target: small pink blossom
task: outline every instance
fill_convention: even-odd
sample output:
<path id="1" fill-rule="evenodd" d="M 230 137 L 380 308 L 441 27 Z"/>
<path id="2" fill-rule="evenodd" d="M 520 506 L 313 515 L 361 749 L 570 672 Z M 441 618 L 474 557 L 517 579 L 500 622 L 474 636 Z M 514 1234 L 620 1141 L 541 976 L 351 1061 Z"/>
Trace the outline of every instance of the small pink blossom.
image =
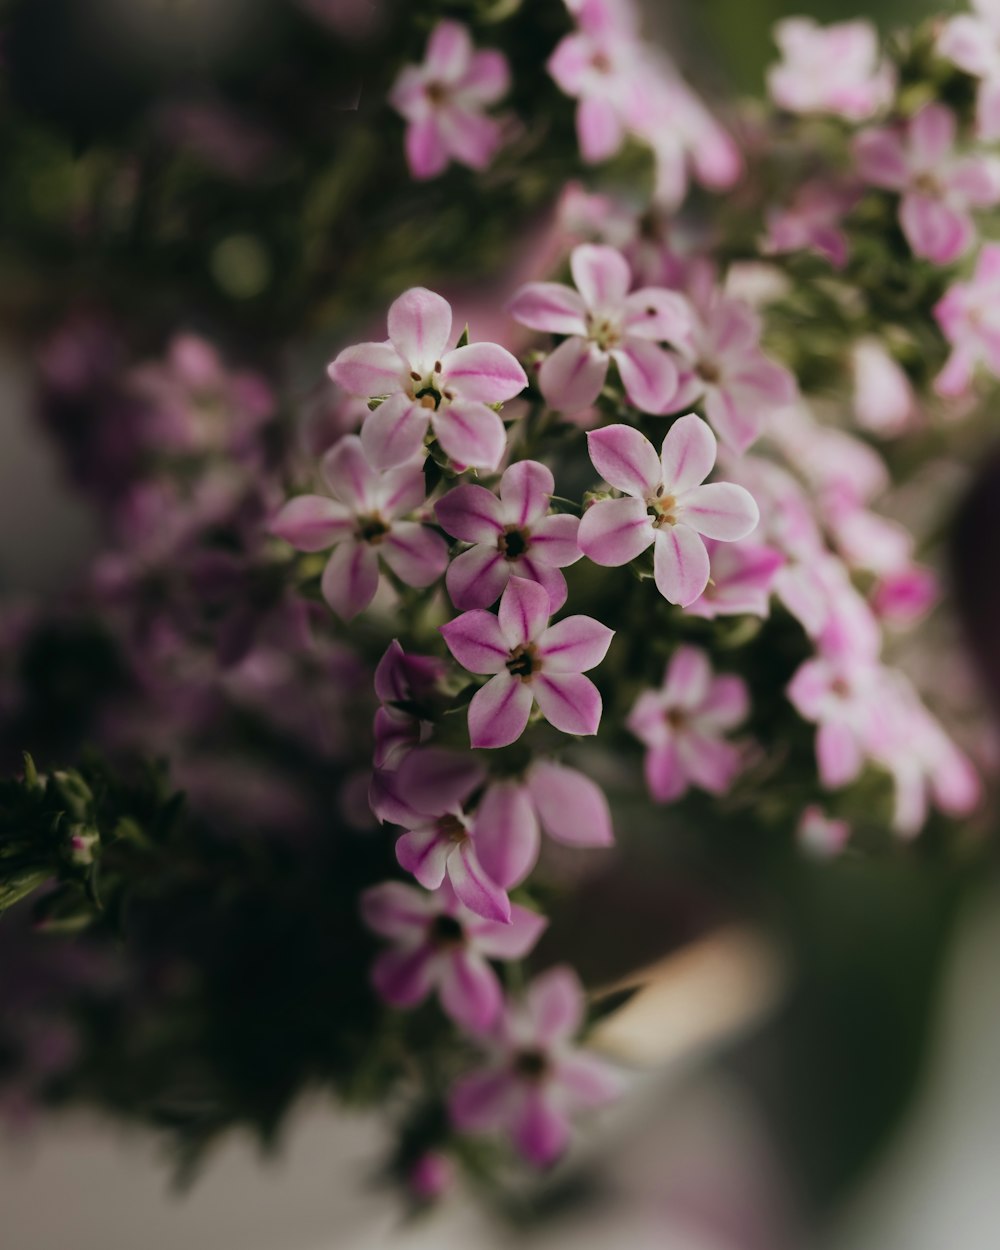
<path id="1" fill-rule="evenodd" d="M 829 789 L 839 788 L 853 781 L 858 775 L 875 739 L 884 732 L 884 709 L 880 706 L 881 668 L 874 662 L 825 657 L 821 655 L 800 665 L 787 689 L 788 697 L 800 715 L 818 726 L 816 737 L 816 755 L 821 783 Z"/>
<path id="2" fill-rule="evenodd" d="M 942 104 L 928 103 L 904 126 L 869 129 L 856 136 L 854 149 L 859 175 L 869 184 L 901 194 L 899 213 L 901 227 L 914 253 L 941 265 L 951 264 L 971 248 L 977 237 L 970 211 L 992 207 L 1000 203 L 1000 163 L 995 158 L 981 155 L 960 156 L 955 153 L 957 123 L 954 114 Z"/>
<path id="3" fill-rule="evenodd" d="M 939 581 L 933 570 L 913 563 L 897 572 L 889 572 L 879 580 L 871 595 L 872 608 L 878 618 L 890 626 L 911 626 L 925 616 L 933 607 L 939 596 Z"/>
<path id="4" fill-rule="evenodd" d="M 410 750 L 424 742 L 430 733 L 430 715 L 434 702 L 439 696 L 445 669 L 444 662 L 434 657 L 405 653 L 397 640 L 393 640 L 375 669 L 374 680 L 375 693 L 381 703 L 374 720 L 374 766 L 379 769 L 395 769 Z"/>
<path id="5" fill-rule="evenodd" d="M 550 604 L 547 592 L 538 583 L 512 576 L 501 598 L 497 617 L 485 610 L 470 610 L 442 627 L 440 631 L 456 660 L 471 673 L 491 674 L 491 679 L 473 696 L 467 716 L 472 747 L 497 749 L 519 739 L 536 704 L 545 720 L 564 733 L 589 736 L 597 732 L 602 710 L 601 695 L 584 673 L 602 663 L 615 632 L 592 618 L 577 614 L 549 626 Z"/>
<path id="6" fill-rule="evenodd" d="M 398 297 L 388 310 L 388 341 L 364 343 L 344 349 L 329 367 L 330 377 L 352 395 L 384 399 L 362 425 L 361 438 L 373 466 L 388 468 L 409 461 L 418 454 L 430 425 L 444 452 L 460 467 L 472 466 L 491 471 L 499 464 L 507 445 L 503 423 L 491 406 L 510 400 L 528 384 L 519 362 L 505 349 L 492 343 L 475 343 L 449 350 L 452 327 L 452 307 L 439 295 L 418 286 Z"/>
<path id="7" fill-rule="evenodd" d="M 708 655 L 699 648 L 684 644 L 676 650 L 668 665 L 661 689 L 642 692 L 629 714 L 626 727 L 646 746 L 645 775 L 652 796 L 659 802 L 671 802 L 683 796 L 692 784 L 713 794 L 726 794 L 744 764 L 741 750 L 723 736 L 744 722 L 749 712 L 749 698 L 745 682 L 735 675 L 714 675 Z"/>
<path id="8" fill-rule="evenodd" d="M 876 27 L 867 20 L 849 21 L 822 26 L 809 17 L 791 17 L 775 25 L 775 39 L 783 59 L 768 71 L 768 88 L 774 103 L 789 112 L 803 114 L 830 114 L 855 122 L 866 120 L 891 102 L 894 89 L 894 75 L 889 63 L 881 60 Z"/>
<path id="9" fill-rule="evenodd" d="M 436 1202 L 451 1190 L 455 1183 L 455 1166 L 449 1157 L 440 1151 L 427 1150 L 411 1165 L 407 1175 L 407 1183 L 410 1193 L 417 1202 L 424 1204 Z"/>
<path id="10" fill-rule="evenodd" d="M 525 879 L 537 863 L 542 829 L 558 843 L 578 847 L 607 847 L 613 843 L 612 821 L 607 799 L 598 785 L 583 773 L 550 760 L 539 759 L 531 764 L 522 778 L 492 781 L 483 794 L 475 813 L 474 828 L 480 860 L 490 877 L 505 888 L 511 888 Z"/>
<path id="11" fill-rule="evenodd" d="M 556 486 L 551 471 L 543 464 L 531 460 L 518 462 L 506 470 L 499 484 L 499 497 L 479 485 L 461 485 L 448 492 L 435 506 L 440 527 L 456 538 L 474 545 L 451 561 L 445 581 L 453 603 L 459 609 L 484 608 L 493 604 L 506 587 L 512 573 L 538 583 L 546 589 L 553 613 L 564 605 L 567 595 L 566 580 L 559 570 L 577 561 L 582 555 L 577 543 L 578 519 L 566 514 L 549 514 L 549 503 Z"/>
<path id="12" fill-rule="evenodd" d="M 711 572 L 705 537 L 729 543 L 746 537 L 756 526 L 760 515 L 752 496 L 743 488 L 729 483 L 702 484 L 716 463 L 716 441 L 707 425 L 693 413 L 677 419 L 664 437 L 660 456 L 645 437 L 628 425 L 612 425 L 588 434 L 591 461 L 607 482 L 627 497 L 599 500 L 584 512 L 578 536 L 581 549 L 595 563 L 611 567 L 628 563 L 654 545 L 654 579 L 661 594 L 671 603 L 687 606 L 703 595 Z"/>
<path id="13" fill-rule="evenodd" d="M 785 207 L 770 209 L 767 215 L 767 233 L 763 250 L 769 254 L 781 254 L 807 250 L 822 256 L 836 269 L 842 269 L 847 262 L 849 250 L 848 240 L 842 224 L 843 219 L 859 200 L 859 193 L 854 185 L 839 184 L 817 179 L 803 184 L 796 192 L 792 202 Z"/>
<path id="14" fill-rule="evenodd" d="M 628 263 L 618 250 L 604 245 L 580 244 L 571 254 L 570 267 L 577 290 L 554 282 L 532 283 L 520 289 L 509 306 L 513 317 L 531 329 L 568 336 L 541 364 L 538 377 L 542 393 L 554 409 L 574 413 L 593 405 L 602 390 L 611 360 L 615 360 L 628 400 L 641 411 L 659 414 L 669 411 L 677 389 L 677 369 L 671 354 L 658 344 L 677 340 L 687 332 L 690 320 L 686 301 L 677 293 L 658 288 L 645 288 L 629 293 L 632 277 Z"/>
<path id="15" fill-rule="evenodd" d="M 502 142 L 501 123 L 485 115 L 485 109 L 499 101 L 509 91 L 510 75 L 507 59 L 498 50 L 476 50 L 467 27 L 459 22 L 443 19 L 432 30 L 423 64 L 404 67 L 390 93 L 389 102 L 407 121 L 405 148 L 410 171 L 416 179 L 430 179 L 442 173 L 452 159 L 477 171 L 489 166 Z"/>
<path id="16" fill-rule="evenodd" d="M 934 314 L 945 337 L 951 346 L 951 353 L 944 368 L 935 380 L 935 390 L 945 398 L 960 398 L 970 390 L 976 365 L 983 364 L 995 376 L 1000 377 L 1000 244 L 985 244 L 981 251 L 971 280 L 953 284 L 935 307 Z"/>
<path id="17" fill-rule="evenodd" d="M 802 812 L 796 831 L 799 844 L 809 855 L 821 859 L 827 859 L 835 857 L 843 851 L 851 835 L 850 825 L 846 821 L 828 817 L 818 805 L 811 805 Z"/>
<path id="18" fill-rule="evenodd" d="M 852 347 L 851 354 L 854 411 L 859 426 L 883 437 L 894 437 L 913 425 L 917 414 L 916 400 L 912 386 L 905 372 L 878 338 L 869 337 L 858 340 Z"/>
<path id="19" fill-rule="evenodd" d="M 372 968 L 372 983 L 382 999 L 396 1008 L 413 1008 L 436 990 L 443 1011 L 462 1028 L 476 1035 L 494 1026 L 503 1006 L 503 990 L 489 960 L 522 959 L 532 949 L 546 926 L 545 918 L 523 907 L 512 905 L 509 923 L 486 919 L 463 907 L 446 883 L 433 894 L 400 882 L 386 882 L 366 890 L 361 897 L 361 914 L 370 929 L 393 942 L 392 947 L 377 957 Z"/>
<path id="20" fill-rule="evenodd" d="M 621 1090 L 620 1078 L 605 1062 L 571 1045 L 584 1020 L 585 1004 L 582 986 L 570 968 L 556 967 L 533 980 L 521 1002 L 508 1005 L 484 1068 L 459 1079 L 450 1092 L 448 1103 L 452 1124 L 462 1133 L 505 1132 L 520 1155 L 535 1167 L 549 1167 L 564 1153 L 570 1138 L 570 1116 L 575 1112 L 598 1108 L 614 1100 Z"/>
<path id="21" fill-rule="evenodd" d="M 776 548 L 746 540 L 739 542 L 723 543 L 710 539 L 706 542 L 711 568 L 711 578 L 701 596 L 686 607 L 688 613 L 705 619 L 744 614 L 765 618 L 769 615 L 771 595 L 778 573 L 786 563 L 786 557 Z"/>
<path id="22" fill-rule="evenodd" d="M 938 38 L 937 53 L 969 75 L 980 80 L 977 98 L 977 127 L 979 138 L 990 143 L 1000 138 L 1000 7 L 995 0 L 972 0 L 973 14 L 961 14 L 946 21 Z"/>
<path id="23" fill-rule="evenodd" d="M 321 590 L 328 604 L 343 620 L 350 620 L 371 604 L 380 582 L 380 560 L 403 582 L 414 587 L 427 587 L 444 573 L 448 558 L 447 545 L 439 534 L 416 521 L 403 519 L 415 512 L 425 501 L 424 476 L 419 462 L 384 471 L 373 467 L 357 435 L 345 435 L 322 459 L 322 474 L 333 498 L 313 495 L 298 496 L 286 503 L 272 523 L 272 531 L 300 551 L 311 552 L 334 548 L 321 578 Z"/>

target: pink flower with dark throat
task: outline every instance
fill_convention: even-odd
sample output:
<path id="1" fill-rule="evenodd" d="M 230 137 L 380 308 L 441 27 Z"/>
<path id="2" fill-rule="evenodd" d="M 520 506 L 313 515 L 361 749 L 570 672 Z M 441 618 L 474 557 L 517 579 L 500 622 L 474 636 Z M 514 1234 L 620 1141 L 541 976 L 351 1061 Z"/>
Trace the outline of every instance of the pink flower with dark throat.
<path id="1" fill-rule="evenodd" d="M 439 534 L 418 522 L 404 519 L 425 503 L 425 484 L 421 465 L 417 463 L 382 471 L 372 466 L 357 435 L 345 435 L 322 459 L 322 473 L 333 498 L 313 495 L 300 496 L 287 502 L 272 523 L 272 531 L 300 551 L 311 552 L 334 548 L 322 575 L 321 588 L 325 600 L 342 619 L 349 620 L 368 607 L 377 592 L 382 560 L 402 582 L 416 588 L 428 586 L 444 572 L 448 558 L 447 546 Z"/>
<path id="2" fill-rule="evenodd" d="M 576 289 L 554 282 L 529 283 L 515 295 L 508 309 L 514 318 L 531 329 L 568 336 L 542 363 L 537 378 L 546 401 L 557 410 L 574 413 L 593 405 L 604 386 L 611 360 L 615 361 L 629 402 L 642 411 L 660 415 L 668 411 L 677 391 L 677 367 L 670 353 L 658 344 L 678 340 L 688 332 L 690 317 L 686 300 L 676 292 L 650 287 L 630 292 L 632 277 L 629 264 L 615 247 L 582 243 L 571 253 L 570 266 Z"/>
<path id="3" fill-rule="evenodd" d="M 894 88 L 894 74 L 888 62 L 881 60 L 877 30 L 871 22 L 863 20 L 835 23 L 824 27 L 807 17 L 792 17 L 776 23 L 775 38 L 783 59 L 768 71 L 768 86 L 771 97 L 778 106 L 790 112 L 804 114 L 831 114 L 855 122 L 865 120 L 890 103 Z"/>
<path id="4" fill-rule="evenodd" d="M 536 461 L 519 461 L 506 470 L 499 484 L 499 497 L 479 485 L 461 485 L 448 492 L 436 505 L 437 521 L 447 533 L 474 546 L 457 556 L 447 569 L 446 584 L 453 603 L 459 609 L 484 608 L 493 604 L 505 588 L 512 574 L 537 582 L 547 590 L 553 613 L 563 606 L 567 597 L 566 582 L 559 568 L 574 564 L 582 555 L 576 541 L 579 519 L 566 514 L 549 514 L 549 505 L 555 486 L 551 470 Z"/>
<path id="5" fill-rule="evenodd" d="M 507 59 L 497 50 L 476 50 L 467 27 L 457 21 L 439 21 L 430 36 L 423 64 L 404 67 L 389 94 L 389 103 L 408 121 L 405 140 L 406 155 L 412 176 L 422 180 L 442 174 L 452 159 L 477 171 L 489 166 L 502 142 L 501 124 L 484 114 L 486 109 L 500 100 L 509 90 L 510 74 Z"/>
<path id="6" fill-rule="evenodd" d="M 472 698 L 467 716 L 472 747 L 497 749 L 516 741 L 523 733 L 535 703 L 552 726 L 568 734 L 591 735 L 597 732 L 602 710 L 601 695 L 584 673 L 602 663 L 615 632 L 592 618 L 577 614 L 549 626 L 550 602 L 544 587 L 519 577 L 511 577 L 500 601 L 498 616 L 483 610 L 469 611 L 440 628 L 453 657 L 470 672 L 492 675 L 490 679 Z"/>
<path id="7" fill-rule="evenodd" d="M 382 999 L 396 1008 L 413 1008 L 436 990 L 443 1011 L 462 1028 L 472 1033 L 482 1033 L 493 1027 L 503 1006 L 503 990 L 489 960 L 521 959 L 529 953 L 547 925 L 546 918 L 521 906 L 512 905 L 509 924 L 485 919 L 463 907 L 447 884 L 433 894 L 399 882 L 388 882 L 369 888 L 361 896 L 361 913 L 368 927 L 394 944 L 375 959 L 371 980 Z"/>
<path id="8" fill-rule="evenodd" d="M 744 764 L 741 750 L 724 736 L 744 722 L 749 712 L 749 699 L 745 682 L 735 675 L 714 675 L 708 656 L 701 649 L 686 644 L 678 648 L 669 662 L 661 689 L 642 692 L 627 718 L 628 729 L 646 746 L 645 775 L 652 797 L 661 802 L 672 802 L 685 794 L 691 784 L 714 794 L 726 794 Z"/>
<path id="9" fill-rule="evenodd" d="M 357 344 L 342 351 L 329 367 L 330 376 L 349 393 L 367 398 L 383 397 L 361 428 L 361 439 L 373 464 L 384 469 L 412 460 L 420 451 L 429 426 L 446 454 L 459 466 L 494 470 L 507 448 L 503 423 L 491 406 L 513 399 L 528 383 L 522 367 L 506 349 L 492 343 L 474 343 L 449 350 L 452 328 L 452 310 L 446 299 L 419 286 L 396 298 L 388 312 L 388 341 Z"/>
<path id="10" fill-rule="evenodd" d="M 760 515 L 753 497 L 743 487 L 728 483 L 702 484 L 715 464 L 717 445 L 710 429 L 697 415 L 691 413 L 676 420 L 664 438 L 660 455 L 643 435 L 630 426 L 612 425 L 588 434 L 591 461 L 607 482 L 627 497 L 599 500 L 584 512 L 579 531 L 580 548 L 595 563 L 611 567 L 626 564 L 654 545 L 654 577 L 660 593 L 670 602 L 685 607 L 703 595 L 709 580 L 710 560 L 703 537 L 732 542 L 746 537 L 756 526 Z"/>
<path id="11" fill-rule="evenodd" d="M 899 209 L 900 225 L 914 253 L 942 266 L 953 262 L 970 249 L 977 235 L 970 211 L 993 207 L 1000 202 L 1000 163 L 993 157 L 978 155 L 960 156 L 955 151 L 957 124 L 954 113 L 939 103 L 926 104 L 904 127 L 889 127 L 866 130 L 856 137 L 854 149 L 859 175 L 869 184 L 897 192 L 902 196 Z"/>
<path id="12" fill-rule="evenodd" d="M 486 1067 L 459 1079 L 450 1092 L 448 1104 L 452 1124 L 461 1132 L 473 1134 L 504 1132 L 520 1155 L 537 1168 L 551 1166 L 566 1149 L 570 1135 L 570 1117 L 576 1112 L 600 1107 L 614 1100 L 622 1090 L 619 1076 L 603 1061 L 573 1046 L 572 1040 L 584 1022 L 585 1002 L 582 987 L 572 969 L 557 966 L 532 981 L 522 1001 L 509 1006 L 504 1014 Z"/>
<path id="13" fill-rule="evenodd" d="M 408 752 L 423 742 L 430 732 L 430 720 L 434 703 L 440 694 L 442 680 L 445 674 L 445 662 L 435 657 L 405 653 L 397 640 L 393 640 L 377 666 L 374 675 L 375 693 L 381 704 L 375 715 L 373 728 L 374 740 L 373 763 L 377 769 L 397 767 Z"/>

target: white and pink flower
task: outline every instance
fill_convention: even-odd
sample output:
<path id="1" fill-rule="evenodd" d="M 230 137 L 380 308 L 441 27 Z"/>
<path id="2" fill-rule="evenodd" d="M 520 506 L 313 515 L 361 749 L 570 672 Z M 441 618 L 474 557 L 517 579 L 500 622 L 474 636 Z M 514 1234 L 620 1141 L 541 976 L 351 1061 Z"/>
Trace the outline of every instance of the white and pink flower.
<path id="1" fill-rule="evenodd" d="M 983 364 L 994 376 L 1000 377 L 1000 243 L 983 245 L 972 277 L 967 281 L 953 284 L 935 307 L 934 315 L 951 348 L 950 356 L 934 383 L 937 393 L 947 398 L 958 398 L 966 394 L 971 387 L 976 367 Z"/>
<path id="2" fill-rule="evenodd" d="M 706 543 L 711 569 L 711 578 L 702 594 L 685 608 L 688 613 L 706 619 L 715 619 L 721 616 L 749 615 L 765 618 L 769 615 L 771 596 L 779 573 L 786 563 L 786 557 L 777 548 L 747 540 L 725 544 L 709 538 Z"/>
<path id="3" fill-rule="evenodd" d="M 980 139 L 991 143 L 1000 137 L 1000 4 L 995 0 L 971 0 L 974 13 L 955 16 L 946 21 L 937 41 L 937 53 L 969 75 L 980 80 L 977 96 L 977 128 Z"/>
<path id="4" fill-rule="evenodd" d="M 775 28 L 775 39 L 783 59 L 768 71 L 768 87 L 771 97 L 780 108 L 799 114 L 829 114 L 854 122 L 867 120 L 891 102 L 895 84 L 894 72 L 888 62 L 881 59 L 877 29 L 865 19 L 822 26 L 809 17 L 794 17 L 778 22 Z"/>
<path id="5" fill-rule="evenodd" d="M 383 469 L 410 461 L 420 452 L 429 426 L 446 454 L 461 468 L 472 467 L 493 471 L 507 448 L 503 423 L 492 406 L 514 398 L 528 383 L 523 370 L 511 353 L 494 343 L 473 343 L 451 349 L 452 307 L 439 295 L 420 287 L 410 289 L 394 301 L 388 312 L 388 340 L 349 346 L 329 365 L 330 377 L 351 394 L 381 401 L 362 426 L 361 439 L 372 463 Z"/>
<path id="6" fill-rule="evenodd" d="M 404 67 L 390 92 L 389 102 L 406 120 L 405 150 L 410 171 L 417 180 L 438 177 L 452 160 L 476 170 L 488 168 L 503 140 L 502 124 L 485 113 L 508 93 L 511 75 L 506 57 L 496 49 L 476 50 L 467 26 L 456 21 L 446 20 L 439 22 L 430 35 L 423 63 Z"/>
<path id="7" fill-rule="evenodd" d="M 693 413 L 677 419 L 664 438 L 660 455 L 643 435 L 630 426 L 612 425 L 588 434 L 590 458 L 607 483 L 626 497 L 598 500 L 583 514 L 578 537 L 581 549 L 595 563 L 612 567 L 626 564 L 654 545 L 654 576 L 658 590 L 668 601 L 684 607 L 698 599 L 706 589 L 710 574 L 710 561 L 704 537 L 730 543 L 747 537 L 756 527 L 760 515 L 753 497 L 742 487 L 729 483 L 702 484 L 715 465 L 717 445 L 710 428 Z"/>
<path id="8" fill-rule="evenodd" d="M 615 632 L 592 618 L 576 614 L 550 626 L 551 603 L 544 587 L 520 577 L 511 577 L 500 601 L 498 616 L 483 610 L 470 610 L 440 628 L 443 638 L 456 660 L 470 672 L 490 675 L 490 680 L 473 695 L 467 716 L 472 747 L 499 748 L 519 739 L 536 704 L 544 719 L 562 732 L 577 735 L 596 734 L 602 711 L 601 695 L 584 673 L 602 663 Z"/>
<path id="9" fill-rule="evenodd" d="M 894 437 L 915 424 L 918 414 L 916 400 L 911 382 L 902 367 L 877 336 L 868 336 L 857 341 L 851 350 L 854 413 L 861 427 L 883 437 Z"/>

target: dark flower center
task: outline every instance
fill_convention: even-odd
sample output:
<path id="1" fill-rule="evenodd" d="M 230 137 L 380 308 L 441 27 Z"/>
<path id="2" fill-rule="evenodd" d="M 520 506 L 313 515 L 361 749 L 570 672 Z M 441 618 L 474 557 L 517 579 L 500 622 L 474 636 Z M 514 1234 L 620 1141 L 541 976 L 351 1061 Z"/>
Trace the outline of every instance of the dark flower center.
<path id="1" fill-rule="evenodd" d="M 541 668 L 537 657 L 535 648 L 532 642 L 518 646 L 511 652 L 506 663 L 507 671 L 514 677 L 527 681 Z"/>
<path id="2" fill-rule="evenodd" d="M 515 1057 L 513 1066 L 516 1074 L 521 1077 L 533 1081 L 539 1081 L 547 1074 L 549 1067 L 548 1057 L 541 1051 L 536 1049 L 521 1050 Z"/>
<path id="3" fill-rule="evenodd" d="M 498 537 L 497 548 L 506 559 L 513 561 L 523 556 L 529 550 L 530 542 L 528 534 L 523 530 L 516 527 L 510 526 Z"/>
<path id="4" fill-rule="evenodd" d="M 439 835 L 456 843 L 465 841 L 468 837 L 468 832 L 463 822 L 456 816 L 450 813 L 444 815 L 438 819 L 436 828 Z"/>
<path id="5" fill-rule="evenodd" d="M 459 921 L 448 915 L 442 914 L 434 917 L 429 926 L 428 937 L 431 944 L 438 948 L 449 948 L 462 945 L 464 941 L 464 931 Z"/>
<path id="6" fill-rule="evenodd" d="M 444 84 L 435 81 L 428 83 L 425 87 L 425 93 L 426 97 L 432 104 L 437 105 L 444 103 L 448 96 L 448 89 Z"/>
<path id="7" fill-rule="evenodd" d="M 376 514 L 361 516 L 357 518 L 357 535 L 363 541 L 373 545 L 378 545 L 386 535 L 390 533 L 390 528 L 382 518 Z"/>
<path id="8" fill-rule="evenodd" d="M 668 725 L 675 730 L 679 729 L 685 724 L 686 718 L 684 711 L 677 708 L 666 709 L 665 715 L 665 719 Z"/>
<path id="9" fill-rule="evenodd" d="M 701 379 L 708 384 L 715 384 L 719 382 L 721 378 L 721 370 L 717 364 L 708 360 L 703 360 L 698 363 L 696 371 Z"/>

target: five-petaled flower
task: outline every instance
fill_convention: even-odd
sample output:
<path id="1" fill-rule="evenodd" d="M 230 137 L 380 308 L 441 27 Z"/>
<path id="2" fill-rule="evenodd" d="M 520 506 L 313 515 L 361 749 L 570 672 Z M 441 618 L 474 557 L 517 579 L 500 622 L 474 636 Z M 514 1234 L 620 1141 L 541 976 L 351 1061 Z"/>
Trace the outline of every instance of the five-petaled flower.
<path id="1" fill-rule="evenodd" d="M 649 287 L 628 293 L 633 279 L 628 262 L 617 249 L 601 244 L 581 244 L 571 253 L 570 266 L 576 289 L 554 282 L 530 283 L 519 290 L 510 304 L 511 315 L 531 329 L 568 336 L 539 366 L 538 381 L 547 402 L 557 410 L 574 413 L 593 405 L 603 388 L 611 360 L 615 360 L 627 397 L 639 410 L 659 415 L 669 411 L 677 390 L 678 370 L 672 355 L 658 344 L 681 339 L 688 331 L 690 319 L 687 301 L 675 291 Z"/>
<path id="2" fill-rule="evenodd" d="M 1000 161 L 985 155 L 955 155 L 957 118 L 944 104 L 928 103 L 903 127 L 884 127 L 867 130 L 857 136 L 854 149 L 859 175 L 870 184 L 900 193 L 899 215 L 901 227 L 914 253 L 941 265 L 953 263 L 971 247 L 977 237 L 970 210 L 994 207 L 1000 200 Z"/>
<path id="3" fill-rule="evenodd" d="M 660 457 L 645 436 L 630 426 L 612 425 L 588 434 L 590 458 L 605 480 L 627 497 L 598 500 L 583 514 L 578 539 L 584 554 L 599 565 L 616 566 L 628 563 L 654 544 L 654 577 L 660 593 L 670 602 L 686 607 L 704 593 L 710 574 L 710 560 L 702 535 L 722 541 L 735 541 L 746 537 L 757 525 L 759 514 L 754 498 L 742 487 L 729 483 L 702 484 L 716 462 L 716 441 L 706 423 L 693 413 L 676 420 L 664 438 Z"/>
<path id="4" fill-rule="evenodd" d="M 312 495 L 299 496 L 286 503 L 272 523 L 272 531 L 300 551 L 311 552 L 334 548 L 320 580 L 323 596 L 337 614 L 348 621 L 369 606 L 378 589 L 381 559 L 403 583 L 417 588 L 429 586 L 444 572 L 448 558 L 447 545 L 438 533 L 415 521 L 402 520 L 425 503 L 425 484 L 421 464 L 413 463 L 382 472 L 372 466 L 357 435 L 345 435 L 322 459 L 322 474 L 334 498 Z"/>
<path id="5" fill-rule="evenodd" d="M 375 714 L 373 729 L 374 745 L 373 762 L 377 770 L 396 768 L 409 751 L 422 743 L 431 732 L 431 721 L 446 665 L 440 658 L 404 652 L 398 640 L 393 639 L 377 666 L 374 675 L 374 689 L 380 705 Z"/>
<path id="6" fill-rule="evenodd" d="M 436 505 L 437 520 L 444 530 L 456 538 L 474 545 L 451 561 L 445 581 L 453 603 L 459 609 L 484 608 L 493 604 L 504 590 L 512 573 L 545 586 L 553 613 L 564 605 L 567 595 L 566 581 L 559 569 L 582 558 L 576 542 L 579 519 L 566 514 L 549 514 L 550 498 L 556 486 L 550 469 L 536 461 L 519 461 L 506 470 L 499 484 L 499 497 L 479 485 L 463 484 L 449 491 Z"/>
<path id="7" fill-rule="evenodd" d="M 854 122 L 867 120 L 891 101 L 895 77 L 889 64 L 880 60 L 877 30 L 871 22 L 860 20 L 836 23 L 823 27 L 810 18 L 794 17 L 778 22 L 775 28 L 775 40 L 784 59 L 768 71 L 768 88 L 775 103 L 789 112 L 804 114 L 832 114 Z"/>
<path id="8" fill-rule="evenodd" d="M 584 673 L 602 662 L 615 632 L 592 618 L 576 614 L 549 626 L 550 606 L 548 594 L 542 586 L 522 578 L 511 577 L 500 601 L 498 616 L 483 610 L 468 611 L 442 627 L 441 632 L 455 659 L 470 672 L 492 675 L 489 681 L 472 697 L 467 716 L 472 747 L 499 748 L 516 741 L 524 731 L 534 704 L 553 727 L 572 735 L 596 734 L 602 711 L 601 695 Z"/>
<path id="9" fill-rule="evenodd" d="M 547 1167 L 556 1161 L 569 1143 L 571 1113 L 607 1105 L 620 1094 L 621 1079 L 605 1062 L 571 1045 L 583 1022 L 585 1005 L 582 987 L 571 969 L 559 966 L 533 980 L 521 1002 L 510 1004 L 502 1017 L 486 1068 L 461 1077 L 451 1089 L 448 1102 L 451 1121 L 459 1131 L 469 1133 L 505 1132 L 521 1156 L 536 1167 Z"/>
<path id="10" fill-rule="evenodd" d="M 361 913 L 368 927 L 394 944 L 376 958 L 371 971 L 373 985 L 384 1001 L 398 1008 L 414 1007 L 436 989 L 443 1011 L 463 1029 L 480 1034 L 494 1026 L 504 1001 L 500 981 L 488 960 L 522 959 L 534 946 L 547 924 L 546 918 L 524 907 L 512 904 L 509 924 L 483 918 L 463 907 L 446 881 L 434 894 L 400 882 L 386 882 L 367 889 L 361 896 Z"/>
<path id="11" fill-rule="evenodd" d="M 430 179 L 442 173 L 452 159 L 477 171 L 489 166 L 502 141 L 501 123 L 485 115 L 484 109 L 498 102 L 509 90 L 510 74 L 507 59 L 498 50 L 476 50 L 466 25 L 448 19 L 438 23 L 430 35 L 423 64 L 405 66 L 390 92 L 389 101 L 407 122 L 405 146 L 410 172 L 418 179 Z"/>
<path id="12" fill-rule="evenodd" d="M 642 692 L 627 718 L 627 727 L 646 746 L 645 775 L 652 797 L 663 803 L 681 798 L 691 784 L 716 795 L 726 793 L 742 767 L 743 755 L 739 748 L 723 736 L 746 720 L 750 706 L 746 685 L 740 677 L 731 674 L 715 675 L 706 652 L 693 646 L 681 645 L 669 661 L 661 689 Z"/>
<path id="13" fill-rule="evenodd" d="M 491 406 L 515 397 L 528 383 L 522 367 L 506 349 L 491 343 L 468 344 L 449 350 L 452 322 L 452 307 L 439 295 L 420 287 L 408 290 L 394 301 L 388 312 L 388 341 L 357 344 L 342 351 L 329 367 L 330 376 L 349 393 L 366 397 L 385 397 L 362 425 L 361 439 L 373 464 L 385 468 L 406 462 L 418 454 L 430 425 L 442 449 L 457 466 L 494 470 L 505 452 L 506 438 L 503 423 Z"/>

